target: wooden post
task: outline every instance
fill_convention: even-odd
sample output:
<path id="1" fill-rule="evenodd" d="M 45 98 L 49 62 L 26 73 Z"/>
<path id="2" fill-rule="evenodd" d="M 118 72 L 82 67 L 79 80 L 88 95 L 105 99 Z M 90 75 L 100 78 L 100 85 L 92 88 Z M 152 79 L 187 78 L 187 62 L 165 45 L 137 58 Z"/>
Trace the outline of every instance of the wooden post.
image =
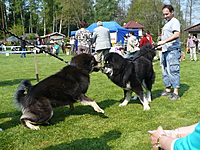
<path id="1" fill-rule="evenodd" d="M 38 68 L 37 59 L 36 54 L 36 50 L 32 50 L 34 51 L 34 55 L 35 69 L 37 82 L 39 82 Z"/>

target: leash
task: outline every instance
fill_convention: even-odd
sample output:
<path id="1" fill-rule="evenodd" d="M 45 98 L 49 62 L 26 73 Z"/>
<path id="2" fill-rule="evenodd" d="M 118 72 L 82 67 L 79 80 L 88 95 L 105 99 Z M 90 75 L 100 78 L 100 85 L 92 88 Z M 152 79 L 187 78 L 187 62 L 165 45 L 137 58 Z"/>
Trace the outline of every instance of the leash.
<path id="1" fill-rule="evenodd" d="M 38 45 L 33 45 L 33 44 L 27 41 L 22 39 L 22 38 L 7 30 L 3 28 L 0 28 L 0 30 L 1 30 L 7 34 L 9 34 L 17 38 L 17 39 L 21 39 L 20 40 L 25 42 L 28 43 L 28 44 L 33 46 L 41 50 L 41 51 L 45 51 L 43 52 L 47 53 L 52 56 L 60 60 L 61 61 L 66 62 L 64 63 L 69 63 L 69 62 L 64 60 L 63 58 L 59 57 L 56 55 L 52 53 L 47 51 L 48 50 L 42 49 L 43 48 L 36 46 Z"/>

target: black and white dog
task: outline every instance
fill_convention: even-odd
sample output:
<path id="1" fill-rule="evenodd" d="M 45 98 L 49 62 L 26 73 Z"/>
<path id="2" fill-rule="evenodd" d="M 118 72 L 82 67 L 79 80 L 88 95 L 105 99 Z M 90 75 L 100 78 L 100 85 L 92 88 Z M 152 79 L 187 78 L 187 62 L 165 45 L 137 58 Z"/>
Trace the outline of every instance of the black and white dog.
<path id="1" fill-rule="evenodd" d="M 93 56 L 89 54 L 81 54 L 72 58 L 71 65 L 66 66 L 62 70 L 55 74 L 50 76 L 37 84 L 32 86 L 29 80 L 23 80 L 19 86 L 15 94 L 15 101 L 21 109 L 22 115 L 20 119 L 23 124 L 27 127 L 34 130 L 39 130 L 40 128 L 34 124 L 41 124 L 45 123 L 52 117 L 53 113 L 53 107 L 57 107 L 66 105 L 70 105 L 70 108 L 74 108 L 73 103 L 77 101 L 81 102 L 84 105 L 89 105 L 93 107 L 96 112 L 103 113 L 105 112 L 98 106 L 96 102 L 86 96 L 85 95 L 89 86 L 90 79 L 89 75 L 95 68 L 97 62 Z"/>
<path id="2" fill-rule="evenodd" d="M 155 51 L 153 50 L 151 45 L 147 45 L 143 46 L 132 58 L 128 59 L 123 58 L 123 57 L 116 53 L 109 53 L 105 55 L 104 62 L 104 67 L 102 68 L 102 72 L 106 74 L 111 81 L 115 83 L 117 85 L 123 88 L 124 92 L 124 101 L 118 106 L 123 106 L 127 105 L 130 100 L 132 96 L 132 92 L 135 92 L 139 98 L 144 107 L 144 110 L 148 110 L 150 109 L 149 102 L 151 102 L 151 94 L 152 84 L 154 83 L 155 77 L 155 73 L 154 73 L 152 61 L 155 55 Z M 144 93 L 143 88 L 146 89 L 146 94 Z"/>

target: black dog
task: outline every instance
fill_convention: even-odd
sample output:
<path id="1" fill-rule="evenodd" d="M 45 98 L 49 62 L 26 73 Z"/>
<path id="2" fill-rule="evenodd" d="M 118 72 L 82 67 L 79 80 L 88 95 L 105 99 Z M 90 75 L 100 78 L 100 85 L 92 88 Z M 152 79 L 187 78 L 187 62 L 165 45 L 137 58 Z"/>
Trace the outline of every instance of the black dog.
<path id="1" fill-rule="evenodd" d="M 86 93 L 89 86 L 90 79 L 89 75 L 93 70 L 97 64 L 96 60 L 92 55 L 86 54 L 81 54 L 72 58 L 71 65 L 66 66 L 62 70 L 55 74 L 45 79 L 37 84 L 32 86 L 29 80 L 23 80 L 19 86 L 15 94 L 15 100 L 20 107 L 23 114 L 20 119 L 23 124 L 27 127 L 34 130 L 39 130 L 40 128 L 32 124 L 41 124 L 45 123 L 52 117 L 53 113 L 53 107 L 57 107 L 66 105 L 70 105 L 70 108 L 74 108 L 73 105 L 74 102 L 79 101 L 84 105 L 89 105 L 93 107 L 96 112 L 103 113 L 105 112 L 98 106 L 96 102 L 89 98 L 85 96 L 85 92 Z M 24 93 L 27 92 L 27 94 Z"/>
<path id="2" fill-rule="evenodd" d="M 132 58 L 128 59 L 123 58 L 123 57 L 116 53 L 109 53 L 105 55 L 104 62 L 104 67 L 102 68 L 102 72 L 106 74 L 111 81 L 112 81 L 117 85 L 123 88 L 124 92 L 124 101 L 118 106 L 123 106 L 127 105 L 131 98 L 132 94 L 132 92 L 135 92 L 139 98 L 144 107 L 144 110 L 150 110 L 149 103 L 151 100 L 151 93 L 152 85 L 154 82 L 155 78 L 155 74 L 153 68 L 152 61 L 155 55 L 155 51 L 153 50 L 152 49 L 151 45 L 146 45 L 141 48 Z M 143 91 L 142 85 L 146 90 L 146 95 Z"/>

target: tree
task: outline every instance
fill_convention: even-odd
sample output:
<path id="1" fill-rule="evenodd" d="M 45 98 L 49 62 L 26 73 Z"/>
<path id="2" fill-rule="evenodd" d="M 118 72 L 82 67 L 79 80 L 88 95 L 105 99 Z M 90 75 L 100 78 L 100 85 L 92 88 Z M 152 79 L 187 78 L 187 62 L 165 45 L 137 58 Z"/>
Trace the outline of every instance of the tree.
<path id="1" fill-rule="evenodd" d="M 118 8 L 117 8 L 115 21 L 119 23 L 121 25 L 123 25 L 126 21 L 128 11 L 129 5 L 128 6 L 129 2 L 126 0 L 119 0 L 118 3 Z"/>
<path id="2" fill-rule="evenodd" d="M 39 16 L 38 18 L 38 11 L 39 13 L 38 8 L 39 0 L 38 1 L 36 0 L 29 0 L 27 3 L 28 12 L 29 16 L 29 23 L 28 21 L 29 26 L 28 29 L 29 33 L 35 33 L 37 29 L 39 20 L 38 21 Z"/>
<path id="3" fill-rule="evenodd" d="M 85 21 L 88 24 L 93 23 L 94 19 L 93 1 L 91 0 L 57 0 L 58 4 L 58 6 L 61 11 L 58 13 L 57 18 L 59 21 L 60 27 L 60 31 L 62 27 L 66 27 L 67 25 L 68 31 L 68 35 L 67 33 L 68 37 L 70 33 L 70 27 L 75 25 L 76 28 L 75 29 L 79 28 L 79 25 L 81 21 Z M 66 7 L 63 7 L 64 6 Z"/>
<path id="4" fill-rule="evenodd" d="M 1 19 L 0 17 L 1 24 L 1 28 L 4 29 L 5 29 L 5 6 L 3 2 L 1 0 L 0 5 L 1 13 L 0 11 L 1 15 Z M 3 32 L 4 42 L 6 38 L 6 36 L 5 31 L 3 31 Z"/>
<path id="5" fill-rule="evenodd" d="M 18 26 L 23 27 L 23 34 L 26 32 L 33 33 L 37 33 L 40 35 L 45 35 L 50 32 L 64 32 L 69 36 L 71 30 L 77 30 L 81 21 L 85 21 L 87 26 L 95 22 L 99 21 L 117 21 L 121 26 L 125 22 L 133 20 L 145 26 L 145 30 L 150 30 L 154 35 L 158 35 L 161 29 L 164 24 L 164 20 L 162 14 L 162 8 L 164 0 L 132 0 L 131 2 L 124 0 L 2 0 L 4 4 L 5 24 L 5 28 L 10 29 L 19 28 Z M 186 27 L 185 20 L 186 18 L 190 18 L 187 24 L 191 24 L 192 20 L 194 17 L 194 12 L 197 11 L 198 5 L 200 1 L 190 0 L 169 0 L 172 5 L 174 5 L 175 11 L 175 16 L 181 21 L 182 27 Z M 185 15 L 185 18 L 183 18 L 183 10 L 182 6 L 185 6 L 186 14 L 188 11 L 190 15 Z M 186 2 L 190 2 L 187 6 Z M 130 4 L 130 7 L 127 5 Z"/>
<path id="6" fill-rule="evenodd" d="M 157 36 L 160 32 L 161 28 L 163 24 L 162 20 L 163 20 L 162 14 L 162 10 L 163 2 L 160 0 L 133 0 L 130 5 L 130 7 L 128 11 L 127 20 L 126 20 L 127 22 L 132 20 L 137 22 L 142 25 L 145 26 L 145 30 L 149 30 L 151 32 L 155 35 Z"/>
<path id="7" fill-rule="evenodd" d="M 98 20 L 103 21 L 110 21 L 115 20 L 117 12 L 118 4 L 119 3 L 115 0 L 96 0 L 96 2 L 94 6 L 95 12 L 95 22 L 100 21 Z"/>
<path id="8" fill-rule="evenodd" d="M 23 32 L 24 28 L 22 25 L 13 25 L 10 29 L 9 31 L 20 37 L 21 36 L 25 34 Z"/>
<path id="9" fill-rule="evenodd" d="M 186 12 L 189 12 L 185 14 L 188 16 L 186 17 L 190 20 L 188 22 L 190 27 L 193 23 L 192 20 L 195 18 L 200 18 L 198 14 L 198 16 L 194 16 L 195 12 L 198 12 L 200 8 L 200 1 L 198 0 L 186 0 L 186 3 L 185 1 L 187 7 L 186 8 Z"/>

